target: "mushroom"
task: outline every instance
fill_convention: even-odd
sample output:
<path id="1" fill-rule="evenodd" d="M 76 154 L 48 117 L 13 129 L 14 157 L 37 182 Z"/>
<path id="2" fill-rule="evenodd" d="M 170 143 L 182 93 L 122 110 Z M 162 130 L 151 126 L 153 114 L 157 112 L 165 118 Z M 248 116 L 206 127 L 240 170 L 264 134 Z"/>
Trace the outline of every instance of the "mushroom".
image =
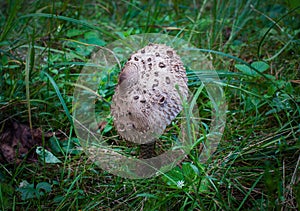
<path id="1" fill-rule="evenodd" d="M 164 131 L 167 126 L 172 122 L 182 109 L 182 100 L 188 98 L 188 90 L 186 72 L 182 61 L 175 51 L 169 46 L 162 44 L 155 44 L 152 43 L 139 50 L 131 56 L 119 74 L 118 83 L 115 89 L 115 93 L 112 99 L 111 110 L 114 121 L 114 125 L 120 136 L 128 141 L 141 144 L 141 157 L 146 158 L 151 157 L 151 151 L 154 152 L 155 141 Z"/>

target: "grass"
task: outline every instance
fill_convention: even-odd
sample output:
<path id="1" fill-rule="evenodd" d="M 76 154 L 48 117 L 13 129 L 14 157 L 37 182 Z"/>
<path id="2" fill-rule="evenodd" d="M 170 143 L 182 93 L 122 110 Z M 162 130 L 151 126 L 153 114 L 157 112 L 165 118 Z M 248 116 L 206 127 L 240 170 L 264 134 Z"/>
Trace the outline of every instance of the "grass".
<path id="1" fill-rule="evenodd" d="M 51 131 L 56 133 L 50 140 L 44 139 L 44 146 L 63 162 L 51 165 L 42 159 L 35 163 L 22 162 L 20 165 L 0 163 L 0 210 L 184 210 L 258 210 L 297 209 L 300 199 L 299 166 L 300 157 L 299 148 L 300 144 L 299 71 L 300 52 L 299 39 L 300 14 L 299 3 L 281 0 L 271 3 L 264 1 L 224 1 L 218 0 L 201 2 L 157 1 L 79 1 L 75 6 L 72 2 L 42 1 L 26 3 L 20 0 L 1 2 L 0 69 L 0 125 L 9 119 L 16 119 L 35 128 L 39 127 L 45 132 Z M 80 143 L 75 133 L 72 118 L 72 106 L 74 85 L 82 68 L 86 66 L 93 52 L 119 38 L 141 33 L 160 33 L 172 35 L 187 40 L 211 58 L 214 66 L 219 75 L 228 106 L 226 125 L 222 139 L 216 151 L 206 163 L 201 163 L 199 159 L 201 145 L 196 144 L 184 161 L 170 171 L 156 177 L 140 180 L 125 179 L 105 172 L 91 161 L 81 149 Z M 104 75 L 98 93 L 104 100 L 96 104 L 99 121 L 107 123 L 102 134 L 104 138 L 113 141 L 119 140 L 110 120 L 110 103 L 119 70 L 112 70 L 110 75 Z M 210 122 L 211 105 L 206 91 L 202 90 L 196 102 L 202 119 L 200 130 L 205 133 L 205 128 Z M 195 93 L 202 84 L 193 73 L 188 71 L 190 91 Z M 171 141 L 177 126 L 175 122 L 165 137 Z M 262 62 L 267 66 L 261 66 Z"/>

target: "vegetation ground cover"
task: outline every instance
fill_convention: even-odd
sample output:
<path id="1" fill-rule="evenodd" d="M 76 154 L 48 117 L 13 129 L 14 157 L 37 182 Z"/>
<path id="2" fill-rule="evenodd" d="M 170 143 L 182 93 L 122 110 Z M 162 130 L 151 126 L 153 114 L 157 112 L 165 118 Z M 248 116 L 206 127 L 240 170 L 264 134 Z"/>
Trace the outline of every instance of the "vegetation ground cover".
<path id="1" fill-rule="evenodd" d="M 38 156 L 21 159 L 19 163 L 8 163 L 2 153 L 0 168 L 0 210 L 186 210 L 250 210 L 297 209 L 300 199 L 299 163 L 300 159 L 300 109 L 299 105 L 300 81 L 300 41 L 300 10 L 298 1 L 293 0 L 259 1 L 255 0 L 229 1 L 216 0 L 212 1 L 112 1 L 30 1 L 14 0 L 1 2 L 0 25 L 0 134 L 11 134 L 19 140 L 26 136 L 28 128 L 41 128 L 35 131 L 41 147 Z M 220 77 L 228 105 L 227 121 L 223 137 L 216 151 L 207 163 L 199 162 L 199 144 L 194 148 L 183 162 L 168 173 L 150 179 L 140 180 L 131 180 L 112 175 L 104 171 L 92 162 L 81 149 L 73 127 L 72 118 L 72 107 L 74 84 L 82 69 L 90 59 L 92 52 L 119 38 L 141 33 L 161 33 L 179 37 L 206 51 Z M 97 110 L 103 124 L 99 126 L 104 136 L 113 140 L 119 140 L 109 115 L 111 99 L 119 70 L 112 70 L 111 74 L 103 77 L 103 83 L 99 84 L 99 94 L 107 103 L 97 104 Z M 203 128 L 209 118 L 204 111 L 210 108 L 210 102 L 206 100 L 207 94 L 204 90 L 197 101 L 200 115 L 203 119 Z M 202 83 L 188 72 L 190 90 L 196 90 Z M 60 160 L 51 164 L 46 162 L 43 147 Z M 7 122 L 14 120 L 20 123 L 7 131 Z M 173 124 L 169 133 L 165 133 L 165 139 L 172 139 Z M 13 150 L 17 150 L 19 145 L 15 144 Z"/>

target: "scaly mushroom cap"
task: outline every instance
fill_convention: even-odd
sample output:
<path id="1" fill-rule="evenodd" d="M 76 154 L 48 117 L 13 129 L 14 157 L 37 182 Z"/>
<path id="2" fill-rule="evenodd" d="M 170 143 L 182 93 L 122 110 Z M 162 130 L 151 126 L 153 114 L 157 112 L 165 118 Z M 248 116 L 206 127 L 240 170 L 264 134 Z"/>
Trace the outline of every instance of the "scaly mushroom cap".
<path id="1" fill-rule="evenodd" d="M 115 93 L 112 99 L 111 111 L 114 118 L 114 124 L 119 134 L 125 139 L 136 143 L 143 144 L 153 141 L 161 135 L 165 129 L 178 114 L 182 109 L 182 99 L 187 99 L 188 95 L 188 90 L 186 72 L 182 62 L 180 58 L 172 48 L 162 44 L 151 44 L 141 49 L 136 53 L 132 55 L 125 65 L 120 74 L 118 84 L 115 89 Z"/>

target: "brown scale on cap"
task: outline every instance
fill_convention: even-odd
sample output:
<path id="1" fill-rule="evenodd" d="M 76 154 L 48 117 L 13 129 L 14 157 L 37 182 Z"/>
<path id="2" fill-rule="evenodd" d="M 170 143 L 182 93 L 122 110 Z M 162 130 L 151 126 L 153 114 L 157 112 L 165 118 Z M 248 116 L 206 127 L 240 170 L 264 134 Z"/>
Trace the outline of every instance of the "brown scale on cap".
<path id="1" fill-rule="evenodd" d="M 146 148 L 142 146 L 148 146 L 152 150 L 156 139 L 162 134 L 165 129 L 171 122 L 178 115 L 182 109 L 182 102 L 181 97 L 186 100 L 188 96 L 188 90 L 186 72 L 181 59 L 173 49 L 163 44 L 149 44 L 132 55 L 123 68 L 119 76 L 119 81 L 112 99 L 111 111 L 114 118 L 114 124 L 119 134 L 125 139 L 142 145 L 141 149 Z M 149 153 L 145 155 L 141 151 L 141 158 L 150 158 Z"/>

